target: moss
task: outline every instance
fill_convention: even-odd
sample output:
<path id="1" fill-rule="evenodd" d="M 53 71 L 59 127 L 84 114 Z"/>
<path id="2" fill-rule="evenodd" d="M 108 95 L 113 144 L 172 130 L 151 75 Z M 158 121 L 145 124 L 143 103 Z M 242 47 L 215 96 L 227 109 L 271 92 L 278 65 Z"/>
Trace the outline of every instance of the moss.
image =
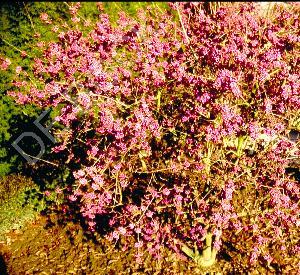
<path id="1" fill-rule="evenodd" d="M 11 175 L 3 178 L 0 182 L 0 240 L 4 238 L 4 234 L 9 231 L 19 229 L 27 223 L 35 219 L 41 210 L 45 208 L 44 202 L 41 196 L 37 196 L 39 192 L 36 190 L 36 186 L 31 179 L 20 175 Z"/>
<path id="2" fill-rule="evenodd" d="M 0 179 L 0 204 L 2 204 L 14 196 L 21 191 L 26 189 L 27 188 L 34 188 L 35 186 L 34 182 L 29 178 L 17 174 L 15 175 L 9 175 L 4 177 Z"/>

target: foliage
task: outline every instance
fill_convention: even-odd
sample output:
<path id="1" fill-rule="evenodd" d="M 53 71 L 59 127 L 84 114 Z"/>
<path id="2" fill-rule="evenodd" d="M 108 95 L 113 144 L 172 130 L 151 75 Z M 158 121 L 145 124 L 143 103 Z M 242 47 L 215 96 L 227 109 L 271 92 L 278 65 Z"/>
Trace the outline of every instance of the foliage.
<path id="1" fill-rule="evenodd" d="M 67 2 L 13 2 L 11 3 L 5 2 L 1 4 L 0 37 L 0 42 L 1 54 L 14 63 L 6 70 L 0 70 L 1 83 L 0 84 L 0 145 L 0 177 L 11 172 L 21 171 L 24 164 L 24 160 L 11 146 L 12 142 L 22 133 L 27 131 L 28 125 L 32 123 L 41 112 L 41 110 L 32 106 L 19 106 L 14 103 L 11 98 L 6 96 L 6 92 L 10 90 L 16 69 L 20 67 L 29 72 L 33 61 L 32 57 L 37 57 L 40 53 L 39 48 L 36 44 L 39 37 L 42 37 L 44 42 L 56 40 L 57 36 L 52 27 L 60 25 L 65 21 L 72 25 Z M 116 18 L 115 8 L 127 10 L 129 14 L 134 15 L 138 7 L 144 7 L 147 3 L 137 3 L 120 2 L 116 3 L 105 3 L 103 8 Z M 80 11 L 81 18 L 88 21 L 96 21 L 98 16 L 97 3 L 93 2 L 82 3 L 82 8 Z M 51 17 L 54 24 L 50 27 L 46 24 L 41 24 L 40 15 L 46 12 Z M 32 152 L 33 148 L 27 148 L 27 153 Z M 87 26 L 86 31 L 90 31 Z"/>
<path id="2" fill-rule="evenodd" d="M 0 231 L 1 233 L 0 238 L 2 239 L 4 234 L 13 229 L 17 229 L 25 223 L 35 218 L 40 210 L 43 209 L 42 197 L 40 194 L 40 202 L 35 194 L 34 196 L 33 193 L 36 193 L 36 186 L 31 180 L 20 175 L 10 175 L 5 177 L 0 180 Z"/>
<path id="3" fill-rule="evenodd" d="M 0 45 L 2 54 L 16 65 L 9 66 L 8 70 L 1 70 L 0 101 L 0 133 L 1 153 L 0 176 L 11 172 L 20 171 L 23 163 L 23 158 L 11 147 L 11 143 L 23 132 L 27 131 L 29 126 L 38 115 L 40 111 L 32 106 L 19 106 L 14 103 L 10 97 L 6 96 L 6 92 L 11 89 L 11 84 L 17 69 L 21 67 L 25 70 L 29 72 L 33 59 L 30 57 L 38 55 L 38 50 L 35 44 L 35 38 L 42 34 L 46 40 L 50 40 L 54 39 L 53 33 L 50 29 L 39 23 L 39 16 L 42 11 L 47 10 L 51 12 L 59 18 L 64 16 L 63 8 L 53 3 L 26 3 L 16 2 L 14 3 L 6 3 L 1 5 L 1 14 Z"/>
<path id="4" fill-rule="evenodd" d="M 120 13 L 116 26 L 111 23 L 107 14 L 101 13 L 97 23 L 87 22 L 77 15 L 80 4 L 70 4 L 72 27 L 61 24 L 57 30 L 57 39 L 52 42 L 40 44 L 44 55 L 36 57 L 33 69 L 34 86 L 24 70 L 19 74 L 20 80 L 16 82 L 17 92 L 9 92 L 21 104 L 33 104 L 41 108 L 53 108 L 57 111 L 55 134 L 60 143 L 53 148 L 53 152 L 63 154 L 75 180 L 67 189 L 71 206 L 78 207 L 90 230 L 104 233 L 108 240 L 117 242 L 134 236 L 137 261 L 142 259 L 141 247 L 146 249 L 154 256 L 160 259 L 163 246 L 169 247 L 183 257 L 182 247 L 195 245 L 204 252 L 208 236 L 212 237 L 213 251 L 220 253 L 226 248 L 225 241 L 249 259 L 249 265 L 255 266 L 259 260 L 267 266 L 276 263 L 276 254 L 280 249 L 281 255 L 299 255 L 299 187 L 293 177 L 284 173 L 290 158 L 299 158 L 298 144 L 287 137 L 291 127 L 289 122 L 297 119 L 300 102 L 299 93 L 299 12 L 277 9 L 273 20 L 257 17 L 257 6 L 252 3 L 241 3 L 235 6 L 219 7 L 215 13 L 207 14 L 200 3 L 172 3 L 173 12 L 150 8 L 139 12 L 136 20 Z M 52 25 L 51 17 L 44 13 L 41 17 L 45 24 Z"/>
<path id="5" fill-rule="evenodd" d="M 14 197 L 17 193 L 21 192 L 25 188 L 29 188 L 29 189 L 34 187 L 34 183 L 30 180 L 20 175 L 16 174 L 17 175 L 9 175 L 0 180 L 0 204 L 1 204 L 7 201 L 12 197 Z"/>

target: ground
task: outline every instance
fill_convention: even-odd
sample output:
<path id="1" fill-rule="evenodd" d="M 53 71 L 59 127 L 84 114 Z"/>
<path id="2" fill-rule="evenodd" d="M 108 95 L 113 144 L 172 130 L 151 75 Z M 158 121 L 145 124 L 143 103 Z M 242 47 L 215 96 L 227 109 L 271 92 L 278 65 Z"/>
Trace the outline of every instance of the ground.
<path id="1" fill-rule="evenodd" d="M 0 186 L 6 186 L 5 190 L 10 194 L 0 196 L 0 275 L 29 274 L 86 274 L 90 275 L 113 274 L 182 274 L 186 275 L 193 274 L 296 274 L 296 259 L 285 266 L 284 270 L 277 269 L 260 266 L 250 269 L 247 258 L 236 252 L 227 249 L 229 253 L 219 253 L 216 264 L 207 270 L 199 269 L 191 259 L 183 260 L 170 251 L 166 249 L 162 259 L 158 260 L 146 255 L 142 264 L 137 264 L 133 250 L 123 251 L 121 243 L 115 246 L 110 243 L 102 236 L 97 236 L 93 238 L 84 231 L 81 226 L 74 221 L 67 220 L 57 213 L 41 211 L 37 208 L 32 207 L 32 199 L 27 206 L 23 204 L 24 194 L 28 193 L 28 188 L 34 188 L 34 183 L 19 176 L 13 176 L 1 181 Z"/>

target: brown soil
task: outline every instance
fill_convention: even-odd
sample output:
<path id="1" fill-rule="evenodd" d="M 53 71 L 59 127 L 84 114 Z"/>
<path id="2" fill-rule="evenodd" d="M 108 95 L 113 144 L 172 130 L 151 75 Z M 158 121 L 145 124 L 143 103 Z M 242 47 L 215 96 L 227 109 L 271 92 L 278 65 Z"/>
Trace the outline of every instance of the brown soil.
<path id="1" fill-rule="evenodd" d="M 0 244 L 0 255 L 2 255 L 2 266 L 5 262 L 5 268 L 0 269 L 0 274 L 41 274 L 200 274 L 196 269 L 192 262 L 180 262 L 170 254 L 162 261 L 154 261 L 150 256 L 146 257 L 144 263 L 139 266 L 135 261 L 133 251 L 123 252 L 119 249 L 111 247 L 102 239 L 98 244 L 86 237 L 79 225 L 69 223 L 65 225 L 60 225 L 56 224 L 48 228 L 46 217 L 41 217 L 33 223 L 29 224 L 23 230 L 9 232 L 6 236 L 6 241 Z"/>
<path id="2" fill-rule="evenodd" d="M 140 265 L 135 262 L 133 249 L 123 252 L 120 247 L 114 247 L 101 237 L 93 240 L 87 236 L 79 225 L 69 222 L 65 224 L 58 224 L 56 217 L 52 215 L 51 220 L 55 221 L 50 227 L 48 218 L 41 216 L 35 221 L 28 224 L 21 230 L 14 230 L 6 235 L 6 240 L 0 243 L 0 275 L 11 274 L 92 274 L 169 274 L 236 274 L 276 274 L 275 270 L 272 272 L 261 267 L 246 271 L 242 266 L 237 270 L 232 265 L 232 259 L 228 259 L 219 257 L 218 262 L 215 266 L 207 270 L 201 270 L 191 261 L 185 261 L 181 260 L 169 251 L 166 251 L 163 260 L 158 261 L 149 256 L 145 256 L 144 262 Z M 285 274 L 297 274 L 290 270 L 291 273 Z"/>
<path id="3" fill-rule="evenodd" d="M 80 225 L 69 222 L 65 219 L 53 214 L 47 214 L 48 216 L 40 216 L 33 222 L 29 222 L 19 230 L 12 230 L 8 233 L 0 232 L 0 235 L 4 237 L 4 241 L 0 242 L 0 275 L 27 274 L 86 274 L 90 275 L 113 274 L 182 274 L 186 275 L 193 274 L 297 274 L 297 259 L 281 259 L 280 254 L 277 260 L 281 267 L 271 269 L 266 267 L 259 266 L 254 268 L 249 268 L 247 258 L 238 252 L 231 249 L 227 242 L 225 249 L 229 254 L 225 253 L 218 255 L 217 263 L 212 268 L 205 270 L 200 270 L 192 260 L 183 261 L 170 251 L 166 249 L 162 260 L 155 260 L 151 256 L 146 255 L 142 264 L 137 264 L 134 255 L 134 250 L 122 251 L 120 243 L 116 247 L 100 236 L 93 239 L 84 232 Z M 5 187 L 14 185 L 14 189 L 10 188 L 2 189 L 11 194 L 0 197 L 0 203 L 7 200 L 12 193 L 16 193 L 19 186 L 18 182 L 22 182 L 21 178 L 7 178 Z M 32 182 L 28 180 L 28 186 L 32 186 Z"/>

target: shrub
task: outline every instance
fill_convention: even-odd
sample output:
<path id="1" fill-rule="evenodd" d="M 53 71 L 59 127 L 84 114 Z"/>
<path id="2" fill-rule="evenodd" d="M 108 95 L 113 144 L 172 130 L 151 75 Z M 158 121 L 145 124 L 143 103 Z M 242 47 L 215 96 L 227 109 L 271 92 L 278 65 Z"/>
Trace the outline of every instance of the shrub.
<path id="1" fill-rule="evenodd" d="M 6 201 L 10 198 L 23 191 L 27 188 L 33 188 L 34 184 L 30 179 L 20 175 L 8 175 L 10 176 L 3 177 L 0 181 L 0 202 L 1 204 Z"/>
<path id="2" fill-rule="evenodd" d="M 79 4 L 71 5 L 74 25 L 62 25 L 57 29 L 58 41 L 38 45 L 44 48 L 43 56 L 35 59 L 34 81 L 27 79 L 26 72 L 19 74 L 23 82 L 16 80 L 17 92 L 11 92 L 21 104 L 31 103 L 43 108 L 54 108 L 58 114 L 55 119 L 57 123 L 55 134 L 59 143 L 52 152 L 68 154 L 67 164 L 73 171 L 75 182 L 70 188 L 70 203 L 78 206 L 91 231 L 103 232 L 108 239 L 116 242 L 121 238 L 126 250 L 126 237 L 136 236 L 137 260 L 142 256 L 141 247 L 145 248 L 157 258 L 165 245 L 183 257 L 182 248 L 187 253 L 194 245 L 204 252 L 199 263 L 204 266 L 214 262 L 214 257 L 229 245 L 249 260 L 249 265 L 255 265 L 258 260 L 268 265 L 278 262 L 278 254 L 291 256 L 299 254 L 299 232 L 299 187 L 292 176 L 284 173 L 290 158 L 300 157 L 297 143 L 288 139 L 288 133 L 299 116 L 299 20 L 297 12 L 277 9 L 272 20 L 258 17 L 256 4 L 248 3 L 218 8 L 215 13 L 207 14 L 200 3 L 172 3 L 173 12 L 164 12 L 150 8 L 138 14 L 139 20 L 135 20 L 120 12 L 117 26 L 112 26 L 107 15 L 102 13 L 90 32 L 83 33 L 88 23 L 77 15 Z M 48 24 L 49 17 L 43 14 L 42 19 Z M 205 248 L 205 243 L 211 244 L 210 251 Z"/>
<path id="3" fill-rule="evenodd" d="M 57 27 L 47 24 L 43 24 L 39 18 L 41 14 L 47 13 L 54 24 L 59 25 L 66 21 L 70 23 L 72 15 L 68 11 L 68 3 L 54 3 L 32 2 L 28 3 L 18 2 L 13 3 L 5 3 L 0 7 L 1 11 L 0 39 L 1 57 L 4 53 L 6 57 L 2 59 L 3 68 L 0 72 L 1 81 L 0 84 L 0 147 L 0 177 L 6 174 L 24 170 L 24 159 L 11 147 L 11 143 L 23 132 L 28 131 L 29 124 L 36 119 L 38 115 L 41 111 L 37 108 L 33 108 L 29 105 L 25 106 L 23 105 L 17 106 L 10 97 L 6 96 L 6 92 L 11 89 L 11 82 L 14 80 L 15 72 L 21 68 L 29 73 L 32 62 L 32 57 L 36 57 L 40 54 L 39 47 L 36 47 L 36 41 L 38 37 L 42 36 L 44 41 L 53 41 L 58 35 L 51 29 Z M 143 6 L 147 3 L 135 3 L 122 2 L 118 3 L 105 3 L 103 9 L 116 18 L 113 7 L 124 8 L 133 16 L 138 6 Z M 97 20 L 97 13 L 96 3 L 92 2 L 82 3 L 81 15 L 92 22 Z M 34 150 L 27 143 L 27 153 Z M 84 31 L 89 33 L 90 29 L 87 26 Z M 14 61 L 10 67 L 10 60 Z"/>
<path id="4" fill-rule="evenodd" d="M 1 6 L 1 15 L 0 38 L 1 55 L 5 54 L 5 59 L 1 61 L 4 70 L 0 70 L 1 81 L 0 86 L 0 92 L 1 96 L 0 101 L 0 142 L 1 146 L 0 155 L 0 177 L 12 172 L 21 171 L 23 162 L 23 158 L 11 147 L 11 143 L 24 131 L 28 131 L 28 120 L 34 120 L 40 111 L 30 106 L 19 106 L 14 103 L 11 98 L 6 95 L 6 92 L 11 89 L 11 83 L 14 79 L 15 74 L 21 67 L 27 72 L 30 68 L 31 64 L 30 55 L 36 56 L 39 52 L 35 45 L 35 35 L 42 32 L 44 39 L 53 40 L 53 32 L 43 25 L 37 23 L 41 10 L 46 9 L 45 3 L 25 3 L 17 2 L 15 3 L 3 3 Z M 57 11 L 62 11 L 59 16 L 63 16 L 63 7 L 57 7 L 57 10 L 52 4 L 47 7 L 47 11 L 55 15 Z M 8 66 L 12 60 L 14 61 L 12 65 Z"/>

